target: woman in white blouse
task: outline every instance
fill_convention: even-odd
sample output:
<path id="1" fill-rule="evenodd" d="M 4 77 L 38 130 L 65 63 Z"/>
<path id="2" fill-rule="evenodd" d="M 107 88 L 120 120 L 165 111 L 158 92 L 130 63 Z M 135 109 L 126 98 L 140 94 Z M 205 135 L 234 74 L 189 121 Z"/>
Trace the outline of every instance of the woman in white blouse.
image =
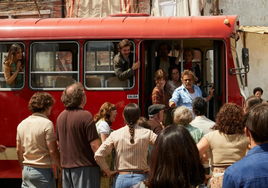
<path id="1" fill-rule="evenodd" d="M 96 128 L 99 135 L 100 139 L 102 143 L 107 139 L 111 132 L 111 128 L 110 127 L 115 120 L 115 119 L 117 115 L 117 109 L 116 105 L 112 104 L 108 102 L 105 102 L 100 108 L 99 112 L 94 116 L 94 120 L 96 124 Z M 112 183 L 112 179 L 104 176 L 104 177 L 101 178 L 101 188 L 109 188 Z M 107 156 L 106 161 L 111 169 L 113 169 L 113 162 L 112 164 L 113 159 L 112 155 L 108 155 L 110 156 Z"/>

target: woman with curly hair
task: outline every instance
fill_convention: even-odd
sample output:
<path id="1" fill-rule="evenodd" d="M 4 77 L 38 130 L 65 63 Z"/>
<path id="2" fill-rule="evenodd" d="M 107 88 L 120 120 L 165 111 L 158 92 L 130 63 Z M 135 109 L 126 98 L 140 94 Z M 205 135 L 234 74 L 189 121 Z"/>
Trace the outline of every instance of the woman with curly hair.
<path id="1" fill-rule="evenodd" d="M 115 105 L 108 102 L 105 102 L 100 108 L 99 112 L 94 116 L 94 120 L 96 125 L 97 131 L 100 137 L 101 143 L 102 143 L 107 139 L 111 132 L 111 128 L 110 127 L 115 120 L 115 119 L 117 115 L 117 108 Z M 109 188 L 112 183 L 112 178 L 105 177 L 101 177 L 101 188 Z M 110 168 L 113 166 L 112 161 L 112 154 L 108 156 L 107 155 L 106 161 Z"/>
<path id="2" fill-rule="evenodd" d="M 222 187 L 223 175 L 226 168 L 233 164 L 244 157 L 248 148 L 248 140 L 244 132 L 243 117 L 243 109 L 237 105 L 231 103 L 227 103 L 222 106 L 219 112 L 216 117 L 216 125 L 212 128 L 214 131 L 207 134 L 203 137 L 197 145 L 199 153 L 201 157 L 208 149 L 210 154 L 212 167 L 213 176 L 210 182 L 211 188 L 215 188 Z"/>
<path id="3" fill-rule="evenodd" d="M 139 126 L 137 123 L 140 117 L 140 110 L 137 104 L 131 103 L 124 107 L 123 116 L 126 124 L 127 125 L 117 130 L 112 132 L 108 138 L 102 144 L 95 154 L 95 159 L 96 161 L 108 177 L 112 177 L 117 171 L 114 183 L 114 188 L 128 188 L 147 178 L 147 173 L 149 169 L 146 158 L 147 156 L 147 150 L 149 145 L 153 145 L 157 137 L 157 135 L 150 130 Z M 113 148 L 115 149 L 116 157 L 115 171 L 111 171 L 105 159 L 111 153 Z"/>
<path id="4" fill-rule="evenodd" d="M 56 183 L 53 169 L 54 163 L 61 171 L 60 157 L 56 142 L 53 123 L 48 119 L 48 117 L 54 104 L 54 99 L 50 94 L 41 92 L 36 92 L 31 98 L 29 102 L 28 108 L 32 113 L 32 115 L 25 119 L 18 125 L 17 130 L 17 151 L 18 159 L 22 169 L 22 187 L 45 187 L 56 188 Z"/>

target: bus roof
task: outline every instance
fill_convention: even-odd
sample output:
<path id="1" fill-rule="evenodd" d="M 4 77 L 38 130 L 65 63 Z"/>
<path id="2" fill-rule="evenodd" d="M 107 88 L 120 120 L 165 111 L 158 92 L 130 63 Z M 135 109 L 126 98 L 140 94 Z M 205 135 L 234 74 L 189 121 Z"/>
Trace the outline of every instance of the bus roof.
<path id="1" fill-rule="evenodd" d="M 236 31 L 239 27 L 237 23 L 237 16 L 211 16 L 189 17 L 163 17 L 143 16 L 139 17 L 119 16 L 114 17 L 94 18 L 63 18 L 27 19 L 0 19 L 0 39 L 3 40 L 43 40 L 58 40 L 81 39 L 120 39 L 124 38 L 133 39 L 165 39 L 180 38 L 184 39 L 191 38 L 226 38 L 236 33 Z"/>

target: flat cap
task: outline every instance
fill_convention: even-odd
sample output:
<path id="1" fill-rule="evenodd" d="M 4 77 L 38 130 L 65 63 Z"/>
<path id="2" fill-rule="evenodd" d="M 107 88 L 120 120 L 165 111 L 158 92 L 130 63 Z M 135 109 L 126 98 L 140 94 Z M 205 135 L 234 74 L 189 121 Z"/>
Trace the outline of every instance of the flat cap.
<path id="1" fill-rule="evenodd" d="M 156 104 L 149 106 L 148 110 L 148 114 L 150 115 L 154 115 L 158 113 L 167 106 L 163 105 L 165 104 Z"/>

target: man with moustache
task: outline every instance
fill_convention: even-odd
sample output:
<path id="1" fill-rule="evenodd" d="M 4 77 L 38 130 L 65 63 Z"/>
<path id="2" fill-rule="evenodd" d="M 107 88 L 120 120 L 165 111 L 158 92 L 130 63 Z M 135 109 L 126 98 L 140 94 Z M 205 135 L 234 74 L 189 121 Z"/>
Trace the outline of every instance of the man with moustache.
<path id="1" fill-rule="evenodd" d="M 135 70 L 139 68 L 140 66 L 140 61 L 138 61 L 135 63 L 133 63 L 133 56 L 130 52 L 131 43 L 127 39 L 123 39 L 118 45 L 119 53 L 115 56 L 114 61 L 114 68 L 115 74 L 118 78 L 120 81 L 124 81 L 131 77 L 135 75 Z"/>
<path id="2" fill-rule="evenodd" d="M 197 97 L 202 97 L 202 92 L 200 88 L 196 85 L 193 83 L 198 80 L 197 79 L 192 71 L 186 70 L 185 69 L 182 73 L 181 78 L 183 84 L 178 88 L 174 90 L 172 97 L 169 101 L 169 105 L 172 109 L 173 108 L 180 106 L 185 106 L 188 108 L 189 108 L 193 115 L 194 118 L 194 116 L 191 105 L 194 98 L 195 99 Z M 210 89 L 210 94 L 205 98 L 204 99 L 207 103 L 213 96 L 214 92 L 213 85 Z"/>

